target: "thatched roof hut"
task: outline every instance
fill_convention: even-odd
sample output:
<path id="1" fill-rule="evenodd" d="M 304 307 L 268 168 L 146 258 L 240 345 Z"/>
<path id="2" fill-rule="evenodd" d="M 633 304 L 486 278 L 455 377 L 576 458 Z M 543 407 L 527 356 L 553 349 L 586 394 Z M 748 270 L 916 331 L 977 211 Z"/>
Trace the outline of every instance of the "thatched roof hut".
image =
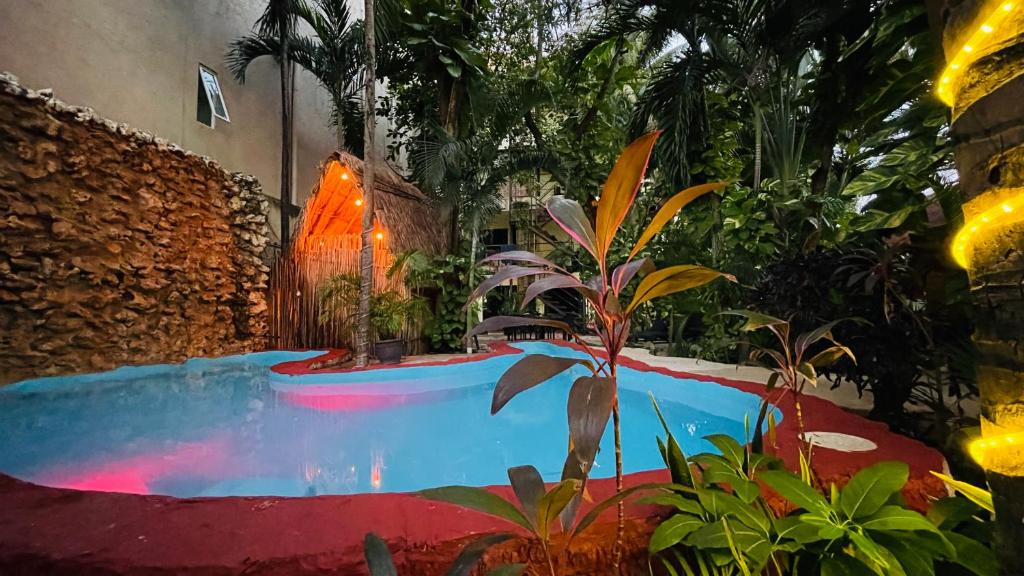
<path id="1" fill-rule="evenodd" d="M 324 284 L 329 278 L 342 274 L 358 274 L 363 208 L 363 161 L 347 153 L 334 153 L 325 161 L 318 184 L 306 201 L 290 250 L 276 262 L 271 273 L 271 337 L 277 347 L 340 347 L 350 344 L 350 327 L 336 317 L 346 317 L 342 312 L 329 322 L 323 322 L 319 297 Z M 375 190 L 374 259 L 374 286 L 376 293 L 387 289 L 408 295 L 403 271 L 390 271 L 395 255 L 405 251 L 417 250 L 433 256 L 443 254 L 446 248 L 445 226 L 439 213 L 424 194 L 385 165 L 376 168 Z M 404 332 L 407 339 L 417 340 L 422 332 L 422 326 L 407 323 Z"/>
<path id="2" fill-rule="evenodd" d="M 414 249 L 433 255 L 442 254 L 446 248 L 446 233 L 439 213 L 421 191 L 394 172 L 389 165 L 383 163 L 376 168 L 375 189 L 376 234 L 380 235 L 388 251 L 393 254 Z M 293 244 L 296 250 L 308 249 L 311 243 L 330 238 L 353 235 L 357 238 L 361 231 L 363 163 L 358 157 L 345 153 L 334 153 L 324 164 L 319 183 L 308 199 L 300 217 L 300 224 Z"/>

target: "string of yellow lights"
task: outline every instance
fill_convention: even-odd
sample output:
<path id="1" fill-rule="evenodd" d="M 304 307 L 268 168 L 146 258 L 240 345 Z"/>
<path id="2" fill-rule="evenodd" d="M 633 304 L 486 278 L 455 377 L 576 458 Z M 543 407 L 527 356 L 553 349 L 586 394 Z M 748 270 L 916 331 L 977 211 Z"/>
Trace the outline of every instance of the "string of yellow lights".
<path id="1" fill-rule="evenodd" d="M 993 436 L 988 436 L 974 440 L 968 445 L 968 450 L 972 458 L 980 465 L 985 466 L 988 457 L 993 450 L 1004 450 L 1018 447 L 1024 440 L 1024 433 L 1009 433 Z"/>
<path id="2" fill-rule="evenodd" d="M 973 247 L 980 241 L 1002 227 L 1024 220 L 1024 190 L 1016 189 L 1001 189 L 988 192 L 984 195 L 973 200 L 969 204 L 964 206 L 964 213 L 968 216 L 964 225 L 955 236 L 951 245 L 951 254 L 957 264 L 968 270 L 970 266 Z"/>
<path id="3" fill-rule="evenodd" d="M 941 100 L 951 107 L 955 104 L 957 81 L 970 64 L 983 54 L 983 48 L 991 44 L 1002 36 L 998 33 L 1010 15 L 1018 5 L 1024 3 L 1020 0 L 997 1 L 968 40 L 961 45 L 947 65 L 937 84 L 936 93 Z"/>

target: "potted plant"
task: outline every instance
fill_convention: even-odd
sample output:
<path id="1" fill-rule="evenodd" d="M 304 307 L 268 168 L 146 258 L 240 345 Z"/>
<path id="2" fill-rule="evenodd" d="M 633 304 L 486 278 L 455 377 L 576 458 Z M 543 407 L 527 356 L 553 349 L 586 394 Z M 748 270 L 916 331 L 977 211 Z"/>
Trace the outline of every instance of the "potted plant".
<path id="1" fill-rule="evenodd" d="M 374 356 L 383 364 L 398 364 L 405 350 L 405 340 L 399 336 L 406 319 L 421 318 L 426 312 L 426 305 L 422 299 L 415 297 L 406 297 L 395 291 L 389 290 L 374 295 L 371 300 L 370 311 L 370 322 L 375 335 Z"/>
<path id="2" fill-rule="evenodd" d="M 429 315 L 429 310 L 425 301 L 421 298 L 414 296 L 407 297 L 393 290 L 386 290 L 373 295 L 370 304 L 370 321 L 374 334 L 374 354 L 382 364 L 398 364 L 405 349 L 405 340 L 399 337 L 404 324 L 408 319 L 422 319 Z M 320 316 L 320 323 L 335 321 L 343 322 L 348 332 L 354 329 L 360 277 L 354 274 L 340 274 L 329 279 L 319 288 Z"/>

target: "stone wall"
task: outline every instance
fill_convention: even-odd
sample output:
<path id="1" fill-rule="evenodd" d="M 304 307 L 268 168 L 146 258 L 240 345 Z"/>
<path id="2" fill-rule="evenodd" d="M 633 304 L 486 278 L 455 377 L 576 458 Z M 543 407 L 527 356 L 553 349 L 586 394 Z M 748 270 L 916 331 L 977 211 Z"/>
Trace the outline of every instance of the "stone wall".
<path id="1" fill-rule="evenodd" d="M 124 364 L 177 362 L 193 356 L 213 356 L 264 348 L 266 337 L 266 268 L 260 258 L 267 243 L 267 203 L 255 178 L 225 171 L 215 161 L 186 151 L 153 135 L 97 117 L 90 109 L 63 104 L 46 91 L 26 90 L 12 76 L 0 74 L 0 384 L 36 376 L 105 370 Z"/>

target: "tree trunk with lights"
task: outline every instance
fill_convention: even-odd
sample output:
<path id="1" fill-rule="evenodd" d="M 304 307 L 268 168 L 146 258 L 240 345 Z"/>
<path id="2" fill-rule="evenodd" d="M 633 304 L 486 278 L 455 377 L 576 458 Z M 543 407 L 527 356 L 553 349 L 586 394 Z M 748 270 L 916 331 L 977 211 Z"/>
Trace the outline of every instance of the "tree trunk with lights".
<path id="1" fill-rule="evenodd" d="M 376 130 L 375 107 L 375 47 L 374 0 L 365 0 L 365 35 L 366 53 L 364 122 L 364 159 L 362 180 L 363 198 L 363 208 L 361 238 L 360 269 L 361 277 L 357 319 L 357 343 L 356 365 L 361 367 L 368 365 L 370 346 L 370 305 L 373 288 L 374 255 L 373 250 L 373 235 L 375 188 L 375 134 Z"/>
<path id="2" fill-rule="evenodd" d="M 972 445 L 971 452 L 985 469 L 996 507 L 996 548 L 1004 574 L 1024 575 L 1024 347 L 1020 346 L 1024 330 L 1024 3 L 1017 0 L 935 0 L 929 4 L 931 21 L 940 29 L 946 60 L 944 71 L 937 81 L 937 95 L 952 106 L 952 131 L 964 201 L 964 226 L 951 243 L 952 256 L 968 269 L 975 306 L 975 343 L 978 353 L 977 373 L 982 405 L 982 438 Z"/>

